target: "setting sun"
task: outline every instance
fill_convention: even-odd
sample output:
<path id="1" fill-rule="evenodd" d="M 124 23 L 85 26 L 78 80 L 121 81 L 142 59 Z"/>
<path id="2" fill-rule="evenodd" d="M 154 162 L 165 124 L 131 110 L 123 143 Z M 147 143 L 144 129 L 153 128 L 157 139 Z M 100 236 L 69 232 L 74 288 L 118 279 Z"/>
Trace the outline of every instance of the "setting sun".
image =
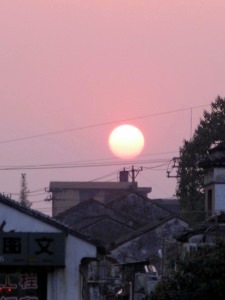
<path id="1" fill-rule="evenodd" d="M 115 156 L 126 159 L 130 159 L 135 157 L 140 154 L 143 149 L 144 145 L 144 137 L 142 133 L 139 129 L 134 126 L 130 125 L 123 125 L 116 127 L 111 133 L 109 137 L 109 145 L 112 152 Z"/>

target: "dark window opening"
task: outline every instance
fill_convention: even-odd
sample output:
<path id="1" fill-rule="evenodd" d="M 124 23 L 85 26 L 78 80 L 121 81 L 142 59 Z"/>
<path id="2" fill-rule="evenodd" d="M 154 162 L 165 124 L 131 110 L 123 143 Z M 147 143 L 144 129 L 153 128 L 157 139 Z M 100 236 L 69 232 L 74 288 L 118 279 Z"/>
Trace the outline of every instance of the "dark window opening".
<path id="1" fill-rule="evenodd" d="M 208 193 L 207 197 L 208 195 L 207 200 L 207 210 L 208 216 L 211 216 L 212 214 L 212 190 L 210 190 L 212 189 L 208 190 Z"/>
<path id="2" fill-rule="evenodd" d="M 47 274 L 46 270 L 39 270 L 31 268 L 20 268 L 16 269 L 10 268 L 2 268 L 0 274 L 0 299 L 22 299 L 43 300 L 47 300 Z"/>

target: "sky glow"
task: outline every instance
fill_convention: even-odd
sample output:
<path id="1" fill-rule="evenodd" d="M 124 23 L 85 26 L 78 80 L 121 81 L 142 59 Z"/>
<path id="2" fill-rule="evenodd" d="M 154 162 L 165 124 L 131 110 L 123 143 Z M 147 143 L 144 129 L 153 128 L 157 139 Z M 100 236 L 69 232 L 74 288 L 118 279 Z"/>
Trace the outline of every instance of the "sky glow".
<path id="1" fill-rule="evenodd" d="M 49 181 L 87 181 L 102 177 L 106 180 L 117 180 L 116 176 L 103 177 L 108 174 L 115 173 L 127 165 L 117 166 L 117 160 L 108 148 L 108 136 L 117 125 L 130 122 L 141 130 L 145 138 L 145 146 L 141 154 L 131 164 L 145 167 L 137 178 L 139 186 L 152 186 L 151 198 L 171 198 L 175 192 L 176 179 L 168 179 L 166 175 L 166 162 L 164 167 L 153 167 L 162 165 L 158 160 L 168 161 L 179 154 L 179 148 L 185 139 L 190 139 L 204 110 L 210 110 L 209 104 L 219 95 L 225 98 L 225 58 L 225 0 L 206 0 L 202 1 L 190 0 L 113 0 L 109 1 L 93 0 L 82 1 L 78 0 L 25 0 L 15 1 L 1 0 L 0 5 L 0 93 L 1 115 L 0 138 L 0 193 L 12 194 L 12 198 L 17 199 L 20 188 L 21 173 L 26 172 L 29 191 L 38 191 L 28 199 L 34 202 L 33 208 L 44 208 L 43 212 L 49 213 L 51 203 L 42 201 L 48 196 L 44 189 L 49 187 Z M 92 162 L 96 167 L 89 168 L 83 167 L 79 168 L 22 170 L 19 166 L 33 165 L 68 164 L 72 162 L 81 165 Z M 110 166 L 99 167 L 100 162 L 111 162 Z M 18 166 L 12 170 L 4 170 L 5 166 Z M 14 142 L 2 143 L 2 141 L 20 139 Z M 21 139 L 39 135 L 39 138 Z M 143 165 L 136 160 L 146 161 Z M 64 133 L 45 134 L 60 131 Z"/>

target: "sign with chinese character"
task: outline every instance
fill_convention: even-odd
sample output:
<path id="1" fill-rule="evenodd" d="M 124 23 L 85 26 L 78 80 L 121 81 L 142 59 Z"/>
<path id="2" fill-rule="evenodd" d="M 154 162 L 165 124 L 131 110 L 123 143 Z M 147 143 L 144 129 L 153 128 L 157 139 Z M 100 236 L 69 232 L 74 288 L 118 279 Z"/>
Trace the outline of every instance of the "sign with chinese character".
<path id="1" fill-rule="evenodd" d="M 47 282 L 46 274 L 41 273 L 25 272 L 20 272 L 10 273 L 0 273 L 0 300 L 35 300 L 46 299 L 46 280 Z"/>
<path id="2" fill-rule="evenodd" d="M 60 233 L 0 233 L 0 265 L 7 266 L 50 266 L 63 267 L 65 263 L 65 238 L 64 234 Z"/>
<path id="3" fill-rule="evenodd" d="M 1 233 L 0 236 L 0 265 L 5 265 L 6 262 L 9 265 L 25 265 L 27 260 L 28 239 L 26 234 L 5 233 Z"/>
<path id="4" fill-rule="evenodd" d="M 36 233 L 35 235 L 31 234 L 30 233 L 29 244 L 29 255 L 28 257 L 29 261 L 29 265 L 40 265 L 45 266 L 43 265 L 50 266 L 64 266 L 65 254 L 65 236 L 62 234 L 48 234 Z"/>

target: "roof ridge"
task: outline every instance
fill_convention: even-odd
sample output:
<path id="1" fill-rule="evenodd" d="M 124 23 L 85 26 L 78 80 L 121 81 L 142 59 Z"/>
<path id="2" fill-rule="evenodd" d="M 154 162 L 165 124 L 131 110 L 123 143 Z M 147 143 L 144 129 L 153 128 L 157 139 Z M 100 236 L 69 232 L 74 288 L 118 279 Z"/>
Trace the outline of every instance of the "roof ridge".
<path id="1" fill-rule="evenodd" d="M 11 207 L 25 214 L 44 222 L 56 227 L 57 228 L 69 234 L 73 235 L 90 243 L 97 246 L 97 242 L 92 239 L 84 234 L 72 229 L 65 224 L 61 222 L 60 222 L 54 218 L 44 214 L 44 213 L 38 211 L 31 208 L 26 207 L 22 205 L 17 201 L 10 198 L 4 195 L 0 194 L 0 203 L 4 203 L 3 204 Z"/>
<path id="2" fill-rule="evenodd" d="M 105 219 L 108 219 L 116 222 L 117 223 L 122 225 L 133 230 L 135 230 L 134 228 L 129 225 L 127 225 L 127 224 L 117 220 L 114 218 L 112 218 L 112 217 L 105 214 L 105 215 L 100 216 L 99 218 L 91 223 L 88 224 L 82 227 L 81 226 L 81 230 L 86 228 L 101 221 Z"/>
<path id="3" fill-rule="evenodd" d="M 71 212 L 71 210 L 74 211 L 76 209 L 78 209 L 86 206 L 88 201 L 89 203 L 91 202 L 102 206 L 106 206 L 104 204 L 93 198 L 89 198 L 89 199 L 82 201 L 77 204 L 76 204 L 62 212 L 57 215 L 57 217 L 60 216 L 64 216 L 62 215 L 69 213 L 67 212 Z"/>
<path id="4" fill-rule="evenodd" d="M 133 232 L 135 233 L 130 233 L 126 234 L 119 239 L 118 238 L 118 243 L 115 241 L 113 246 L 108 246 L 110 250 L 112 250 L 125 243 L 131 240 L 132 239 L 142 235 L 149 231 L 152 231 L 161 226 L 167 222 L 175 218 L 181 219 L 181 220 L 185 222 L 184 220 L 175 215 L 171 215 L 171 216 L 165 218 L 160 222 L 156 224 L 151 224 L 149 223 L 144 225 L 138 229 Z"/>

